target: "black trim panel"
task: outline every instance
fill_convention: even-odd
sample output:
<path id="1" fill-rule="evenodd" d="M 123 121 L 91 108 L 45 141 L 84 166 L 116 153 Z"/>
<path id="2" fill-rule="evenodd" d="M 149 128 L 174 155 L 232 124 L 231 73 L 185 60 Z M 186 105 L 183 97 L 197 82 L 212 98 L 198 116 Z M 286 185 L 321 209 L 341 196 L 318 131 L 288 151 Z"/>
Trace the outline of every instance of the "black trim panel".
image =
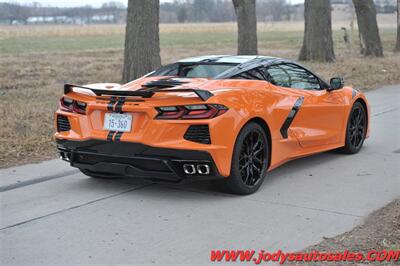
<path id="1" fill-rule="evenodd" d="M 288 115 L 288 116 L 284 122 L 280 130 L 280 132 L 283 138 L 288 138 L 288 130 L 290 126 L 298 112 L 304 100 L 304 97 L 302 96 L 298 98 L 295 103 Z"/>
<path id="2" fill-rule="evenodd" d="M 124 132 L 117 132 L 114 138 L 115 143 L 116 142 L 119 142 L 120 141 L 122 136 Z"/>
<path id="3" fill-rule="evenodd" d="M 123 142 L 109 142 L 102 140 L 72 141 L 69 140 L 57 139 L 57 147 L 63 158 L 68 158 L 71 166 L 86 170 L 103 175 L 116 176 L 138 177 L 149 179 L 155 181 L 164 181 L 178 183 L 188 180 L 201 180 L 223 178 L 219 173 L 217 168 L 211 155 L 207 151 L 184 150 L 152 147 L 141 143 Z M 210 175 L 187 175 L 183 172 L 182 165 L 186 163 L 207 163 L 210 167 Z"/>
<path id="4" fill-rule="evenodd" d="M 110 99 L 110 101 L 107 106 L 107 110 L 109 111 L 113 111 L 113 107 L 116 102 L 118 98 L 114 96 L 113 95 Z"/>
<path id="5" fill-rule="evenodd" d="M 192 92 L 196 94 L 201 100 L 206 101 L 211 97 L 215 95 L 207 90 L 196 89 L 190 88 L 173 89 L 165 88 L 146 88 L 133 91 L 112 90 L 108 90 L 96 89 L 83 86 L 68 84 L 64 84 L 64 94 L 67 94 L 72 91 L 74 87 L 89 90 L 96 94 L 96 96 L 108 95 L 121 96 L 136 96 L 144 98 L 151 98 L 155 93 L 160 92 Z"/>
<path id="6" fill-rule="evenodd" d="M 356 97 L 357 92 L 353 87 L 352 92 L 352 99 L 354 99 L 355 95 Z"/>
<path id="7" fill-rule="evenodd" d="M 114 131 L 109 131 L 108 135 L 107 136 L 107 141 L 112 141 L 113 139 L 113 137 L 116 132 Z"/>
<path id="8" fill-rule="evenodd" d="M 118 113 L 122 113 L 122 111 L 123 113 L 122 108 L 124 104 L 126 99 L 124 98 L 126 97 L 120 97 L 118 100 L 117 104 L 115 106 L 114 111 Z"/>

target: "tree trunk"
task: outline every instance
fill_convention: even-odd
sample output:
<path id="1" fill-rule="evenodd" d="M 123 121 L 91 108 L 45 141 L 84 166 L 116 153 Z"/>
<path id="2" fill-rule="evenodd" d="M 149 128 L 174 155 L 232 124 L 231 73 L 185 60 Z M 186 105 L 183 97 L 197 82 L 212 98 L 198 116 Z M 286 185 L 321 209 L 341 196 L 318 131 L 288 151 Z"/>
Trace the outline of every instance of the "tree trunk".
<path id="1" fill-rule="evenodd" d="M 256 0 L 233 0 L 234 9 L 237 17 L 238 31 L 238 55 L 255 55 L 258 53 L 257 48 L 257 29 L 256 6 Z"/>
<path id="2" fill-rule="evenodd" d="M 127 23 L 126 27 L 125 48 L 124 58 L 123 79 L 124 82 L 128 82 L 141 76 L 153 70 L 161 65 L 159 38 L 159 0 L 129 0 L 128 5 Z"/>
<path id="3" fill-rule="evenodd" d="M 325 62 L 331 62 L 335 60 L 334 48 L 333 46 L 332 33 L 331 10 L 330 0 L 305 0 L 305 8 L 304 13 L 305 23 L 305 27 L 303 45 L 299 56 L 299 60 L 313 60 Z"/>
<path id="4" fill-rule="evenodd" d="M 397 0 L 397 40 L 395 50 L 395 52 L 400 52 L 400 0 Z"/>
<path id="5" fill-rule="evenodd" d="M 377 14 L 375 6 L 373 0 L 353 0 L 357 16 L 358 29 L 359 29 L 361 45 L 361 53 L 366 56 L 374 56 L 379 57 L 383 56 L 383 51 L 377 23 L 376 14 Z"/>

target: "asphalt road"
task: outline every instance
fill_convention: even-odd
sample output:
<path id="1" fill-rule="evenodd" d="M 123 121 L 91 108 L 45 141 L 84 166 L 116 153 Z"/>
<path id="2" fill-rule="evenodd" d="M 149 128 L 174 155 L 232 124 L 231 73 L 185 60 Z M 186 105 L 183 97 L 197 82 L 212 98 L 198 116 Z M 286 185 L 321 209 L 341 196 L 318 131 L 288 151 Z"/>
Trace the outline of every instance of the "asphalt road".
<path id="1" fill-rule="evenodd" d="M 210 249 L 254 249 L 295 251 L 321 241 L 323 237 L 330 237 L 351 229 L 362 221 L 366 215 L 400 196 L 399 158 L 400 154 L 400 86 L 393 86 L 369 92 L 367 96 L 372 106 L 372 127 L 371 136 L 360 153 L 355 155 L 345 155 L 329 152 L 291 162 L 271 172 L 261 188 L 256 194 L 244 197 L 219 193 L 209 182 L 198 182 L 183 186 L 161 185 L 126 179 L 108 181 L 91 179 L 79 173 L 63 162 L 55 160 L 38 164 L 0 170 L 0 182 L 1 217 L 0 225 L 0 264 L 75 264 L 79 263 L 126 264 L 209 264 Z"/>

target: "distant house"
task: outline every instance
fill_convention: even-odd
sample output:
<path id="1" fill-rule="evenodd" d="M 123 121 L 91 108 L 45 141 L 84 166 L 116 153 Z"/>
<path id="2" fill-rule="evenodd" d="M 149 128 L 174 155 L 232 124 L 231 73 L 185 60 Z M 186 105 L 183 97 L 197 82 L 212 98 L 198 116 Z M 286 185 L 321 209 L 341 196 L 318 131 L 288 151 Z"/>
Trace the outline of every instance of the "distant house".
<path id="1" fill-rule="evenodd" d="M 397 10 L 397 5 L 396 0 L 374 0 L 376 8 L 378 13 L 395 13 Z"/>
<path id="2" fill-rule="evenodd" d="M 69 17 L 65 16 L 35 16 L 27 18 L 27 22 L 29 24 L 62 24 L 71 23 L 71 19 Z"/>
<path id="3" fill-rule="evenodd" d="M 108 23 L 115 22 L 115 20 L 116 20 L 114 15 L 95 15 L 91 17 L 91 22 L 94 23 Z"/>

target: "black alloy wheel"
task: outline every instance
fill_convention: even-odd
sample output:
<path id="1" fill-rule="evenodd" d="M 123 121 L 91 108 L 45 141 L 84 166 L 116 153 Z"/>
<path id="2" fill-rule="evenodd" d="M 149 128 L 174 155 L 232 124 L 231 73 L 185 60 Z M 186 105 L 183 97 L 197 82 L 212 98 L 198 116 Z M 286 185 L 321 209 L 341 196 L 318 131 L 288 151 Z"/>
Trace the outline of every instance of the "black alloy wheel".
<path id="1" fill-rule="evenodd" d="M 224 188 L 228 190 L 229 193 L 244 195 L 251 194 L 258 190 L 262 183 L 268 166 L 269 152 L 268 138 L 265 129 L 255 122 L 250 122 L 242 128 L 235 143 L 231 167 L 231 176 L 224 181 Z"/>
<path id="2" fill-rule="evenodd" d="M 364 107 L 360 102 L 356 102 L 353 106 L 349 116 L 346 134 L 345 146 L 342 149 L 342 151 L 349 154 L 353 154 L 358 152 L 361 148 L 364 142 L 366 134 L 367 128 L 367 116 Z"/>
<path id="3" fill-rule="evenodd" d="M 260 181 L 262 176 L 263 170 L 265 164 L 264 159 L 266 156 L 264 141 L 262 134 L 258 130 L 253 130 L 248 133 L 244 139 L 239 157 L 239 169 L 242 181 L 245 185 L 250 186 L 254 186 Z"/>

